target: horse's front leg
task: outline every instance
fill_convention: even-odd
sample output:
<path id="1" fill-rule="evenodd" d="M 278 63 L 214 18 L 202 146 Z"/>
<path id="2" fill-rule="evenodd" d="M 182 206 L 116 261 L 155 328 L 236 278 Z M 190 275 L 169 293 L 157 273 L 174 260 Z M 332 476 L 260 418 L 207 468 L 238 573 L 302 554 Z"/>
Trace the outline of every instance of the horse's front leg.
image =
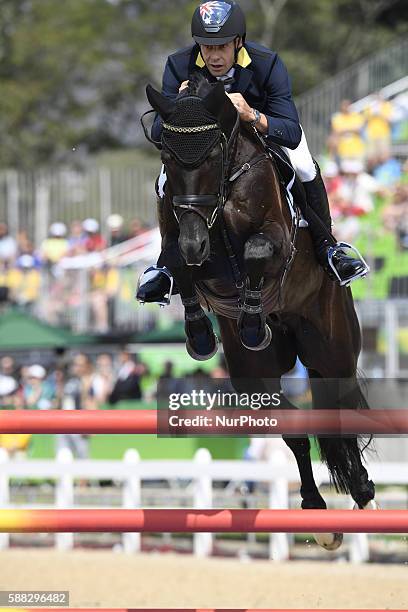
<path id="1" fill-rule="evenodd" d="M 242 310 L 238 319 L 238 329 L 240 338 L 243 345 L 248 349 L 256 351 L 264 350 L 270 344 L 272 337 L 272 333 L 266 322 L 266 316 L 263 310 L 261 290 L 264 282 L 265 269 L 267 263 L 272 257 L 274 253 L 274 244 L 271 238 L 265 234 L 260 233 L 252 235 L 246 242 L 244 248 L 244 257 L 246 276 L 244 290 L 244 300 L 241 306 Z"/>
<path id="2" fill-rule="evenodd" d="M 185 319 L 186 349 L 190 356 L 196 360 L 201 361 L 207 360 L 214 356 L 218 349 L 218 339 L 213 330 L 211 321 L 205 313 L 200 304 L 192 274 L 191 268 L 184 264 L 173 268 L 171 271 L 179 289 L 180 295 L 184 308 Z"/>

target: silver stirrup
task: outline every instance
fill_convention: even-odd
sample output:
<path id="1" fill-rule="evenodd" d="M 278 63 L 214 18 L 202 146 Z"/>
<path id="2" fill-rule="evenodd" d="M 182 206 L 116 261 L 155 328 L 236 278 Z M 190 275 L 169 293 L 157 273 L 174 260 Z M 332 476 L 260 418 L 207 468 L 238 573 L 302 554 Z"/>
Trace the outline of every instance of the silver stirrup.
<path id="1" fill-rule="evenodd" d="M 169 270 L 165 267 L 161 267 L 154 265 L 146 269 L 141 275 L 138 280 L 136 294 L 137 294 L 141 285 L 149 281 L 156 276 L 156 272 L 161 272 L 165 274 L 168 278 L 170 282 L 170 287 L 167 296 L 163 300 L 159 300 L 151 303 L 157 303 L 160 307 L 169 306 L 173 290 L 174 283 L 174 279 Z M 138 301 L 142 304 L 146 303 L 141 300 Z"/>
<path id="2" fill-rule="evenodd" d="M 328 262 L 331 269 L 338 280 L 341 286 L 347 286 L 356 279 L 364 277 L 369 273 L 370 269 L 367 263 L 357 248 L 347 243 L 343 242 L 339 242 L 336 246 L 330 248 L 328 254 Z M 348 279 L 342 280 L 333 262 L 333 257 L 338 250 L 343 250 L 346 249 L 351 250 L 353 259 L 354 257 L 360 260 L 364 266 L 364 269 Z"/>

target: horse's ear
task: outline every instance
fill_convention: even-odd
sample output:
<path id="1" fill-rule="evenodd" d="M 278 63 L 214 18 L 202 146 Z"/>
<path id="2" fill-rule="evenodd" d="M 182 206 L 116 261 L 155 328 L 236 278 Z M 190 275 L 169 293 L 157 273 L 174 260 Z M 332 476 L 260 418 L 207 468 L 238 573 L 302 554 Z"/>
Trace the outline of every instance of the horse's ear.
<path id="1" fill-rule="evenodd" d="M 226 96 L 224 86 L 222 82 L 218 82 L 217 84 L 213 86 L 211 90 L 202 100 L 202 102 L 205 107 L 214 117 L 219 118 L 222 112 L 224 105 Z"/>
<path id="2" fill-rule="evenodd" d="M 164 96 L 158 91 L 153 88 L 149 83 L 146 88 L 146 94 L 149 102 L 152 107 L 163 119 L 167 120 L 173 112 L 175 107 L 175 103 Z"/>

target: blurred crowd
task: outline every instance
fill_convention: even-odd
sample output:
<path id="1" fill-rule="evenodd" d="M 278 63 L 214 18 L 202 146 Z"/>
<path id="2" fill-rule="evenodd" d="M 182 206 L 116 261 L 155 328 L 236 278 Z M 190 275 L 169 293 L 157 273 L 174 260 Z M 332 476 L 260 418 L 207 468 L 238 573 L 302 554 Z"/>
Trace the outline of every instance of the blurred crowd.
<path id="1" fill-rule="evenodd" d="M 35 245 L 26 231 L 20 231 L 17 236 L 12 236 L 6 223 L 0 221 L 0 305 L 11 304 L 31 310 L 45 293 L 49 296 L 43 307 L 42 318 L 55 325 L 64 324 L 63 314 L 69 306 L 75 307 L 75 302 L 84 298 L 79 295 L 78 279 L 76 275 L 59 274 L 56 265 L 64 259 L 100 252 L 142 235 L 148 229 L 139 219 L 133 219 L 126 229 L 122 216 L 118 214 L 111 214 L 106 221 L 107 232 L 103 236 L 98 220 L 89 217 L 83 221 L 73 221 L 68 228 L 63 222 L 53 222 L 49 228 L 47 237 L 39 244 Z M 99 265 L 91 269 L 87 294 L 94 321 L 94 331 L 105 334 L 109 328 L 109 298 L 117 293 L 119 286 L 119 271 L 116 265 Z"/>
<path id="2" fill-rule="evenodd" d="M 4 355 L 0 360 L 0 409 L 21 409 L 44 410 L 54 409 L 71 410 L 95 410 L 115 407 L 121 402 L 155 401 L 159 381 L 171 384 L 165 387 L 168 392 L 188 392 L 194 389 L 206 389 L 206 381 L 223 379 L 221 385 L 226 385 L 226 391 L 231 389 L 225 364 L 222 359 L 219 365 L 208 373 L 200 367 L 178 379 L 172 361 L 165 362 L 160 376 L 152 376 L 148 366 L 126 347 L 122 347 L 117 354 L 103 353 L 93 357 L 83 351 L 71 355 L 61 348 L 54 356 L 51 363 L 20 363 L 11 355 Z M 56 452 L 61 448 L 69 448 L 77 459 L 89 457 L 89 436 L 81 434 L 57 434 L 56 439 Z M 0 447 L 6 450 L 10 456 L 24 456 L 28 449 L 31 437 L 29 434 L 0 434 Z"/>
<path id="3" fill-rule="evenodd" d="M 147 366 L 136 356 L 132 355 L 126 348 L 122 348 L 114 359 L 110 353 L 99 354 L 93 359 L 87 353 L 78 353 L 71 356 L 62 350 L 55 356 L 51 365 L 38 363 L 18 364 L 12 355 L 4 355 L 0 360 L 0 408 L 45 410 L 52 409 L 77 410 L 92 410 L 101 409 L 106 405 L 113 407 L 121 401 L 142 399 L 142 379 L 149 374 Z M 57 437 L 57 450 L 62 447 L 69 447 L 76 457 L 85 458 L 88 454 L 88 436 L 72 434 L 62 434 Z M 0 447 L 4 448 L 12 455 L 19 451 L 26 452 L 31 435 L 2 435 L 0 437 Z"/>
<path id="4" fill-rule="evenodd" d="M 352 243 L 358 236 L 361 229 L 361 220 L 380 206 L 380 219 L 382 228 L 395 234 L 400 249 L 408 249 L 408 161 L 399 159 L 393 152 L 397 143 L 408 141 L 408 94 L 401 95 L 394 101 L 388 101 L 378 93 L 360 110 L 356 110 L 349 100 L 344 100 L 338 112 L 333 115 L 331 123 L 331 131 L 328 141 L 328 155 L 323 164 L 323 173 L 329 197 L 335 232 L 338 239 Z"/>
<path id="5" fill-rule="evenodd" d="M 18 364 L 12 355 L 5 355 L 0 360 L 0 405 L 4 407 L 45 410 L 50 409 L 99 409 L 105 404 L 113 405 L 122 400 L 138 400 L 142 398 L 141 385 L 141 378 L 148 374 L 148 369 L 136 356 L 132 356 L 128 350 L 122 349 L 114 360 L 109 352 L 100 354 L 94 359 L 86 353 L 78 353 L 70 357 L 64 349 L 57 353 L 51 365 L 37 363 L 31 364 Z"/>

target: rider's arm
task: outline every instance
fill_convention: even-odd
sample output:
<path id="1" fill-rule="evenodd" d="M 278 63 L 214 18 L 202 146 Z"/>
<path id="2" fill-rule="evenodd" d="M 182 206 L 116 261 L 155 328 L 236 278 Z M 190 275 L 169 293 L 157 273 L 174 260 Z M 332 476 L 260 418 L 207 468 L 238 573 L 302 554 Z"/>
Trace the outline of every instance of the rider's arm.
<path id="1" fill-rule="evenodd" d="M 301 131 L 298 114 L 292 97 L 291 88 L 288 74 L 285 66 L 281 59 L 277 56 L 269 76 L 266 84 L 267 100 L 266 108 L 264 108 L 264 113 L 267 123 L 267 131 L 264 132 L 269 136 L 270 140 L 279 145 L 294 149 L 299 145 L 301 138 Z"/>
<path id="2" fill-rule="evenodd" d="M 162 89 L 162 94 L 170 99 L 175 99 L 179 92 L 179 88 L 182 81 L 178 78 L 174 65 L 170 57 L 166 63 L 166 64 L 163 76 Z M 153 140 L 160 141 L 162 128 L 162 120 L 157 113 L 152 127 L 151 134 Z"/>

